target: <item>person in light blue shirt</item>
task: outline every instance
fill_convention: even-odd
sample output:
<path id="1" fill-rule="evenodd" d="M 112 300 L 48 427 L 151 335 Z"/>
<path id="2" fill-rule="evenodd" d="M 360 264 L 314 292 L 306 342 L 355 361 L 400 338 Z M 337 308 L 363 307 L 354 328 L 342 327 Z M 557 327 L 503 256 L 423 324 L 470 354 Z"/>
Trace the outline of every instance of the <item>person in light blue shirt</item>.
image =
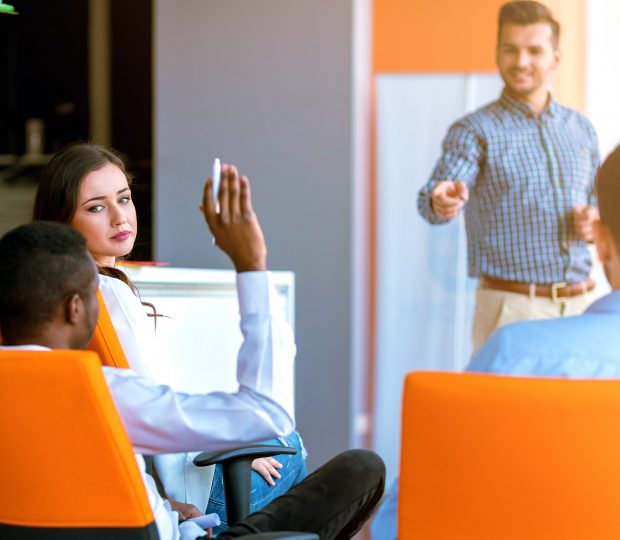
<path id="1" fill-rule="evenodd" d="M 620 290 L 615 290 L 592 304 L 582 315 L 557 319 L 518 322 L 498 329 L 469 364 L 466 371 L 527 376 L 546 376 L 580 378 L 620 378 Z"/>
<path id="2" fill-rule="evenodd" d="M 620 145 L 607 158 L 598 173 L 596 187 L 599 205 L 600 219 L 593 224 L 594 241 L 612 291 L 595 302 L 581 315 L 559 319 L 517 322 L 498 329 L 470 362 L 466 371 L 528 376 L 548 376 L 578 378 L 620 378 Z"/>
<path id="3" fill-rule="evenodd" d="M 597 379 L 620 378 L 620 145 L 607 158 L 598 173 L 596 184 L 600 216 L 600 220 L 593 224 L 593 237 L 612 292 L 596 301 L 580 315 L 557 319 L 516 322 L 496 330 L 467 366 L 466 371 L 521 376 L 544 376 Z M 398 483 L 394 481 L 372 524 L 373 540 L 396 539 Z"/>

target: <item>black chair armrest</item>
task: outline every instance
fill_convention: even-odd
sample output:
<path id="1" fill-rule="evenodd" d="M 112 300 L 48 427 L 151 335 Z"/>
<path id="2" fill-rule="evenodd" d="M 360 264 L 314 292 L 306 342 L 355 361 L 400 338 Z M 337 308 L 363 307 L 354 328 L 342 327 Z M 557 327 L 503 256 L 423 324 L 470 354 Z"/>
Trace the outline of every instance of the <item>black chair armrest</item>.
<path id="1" fill-rule="evenodd" d="M 312 533 L 286 532 L 272 532 L 268 533 L 262 533 L 246 535 L 240 537 L 244 540 L 314 540 L 319 540 L 319 535 Z"/>
<path id="2" fill-rule="evenodd" d="M 257 444 L 225 450 L 209 452 L 205 451 L 196 456 L 193 461 L 195 465 L 201 467 L 221 463 L 232 460 L 245 459 L 251 461 L 259 457 L 268 457 L 280 454 L 297 454 L 296 448 L 274 445 Z"/>
<path id="3" fill-rule="evenodd" d="M 199 467 L 211 465 L 220 463 L 222 467 L 228 524 L 232 525 L 244 519 L 250 512 L 251 462 L 258 457 L 267 457 L 282 454 L 297 454 L 297 449 L 285 446 L 256 444 L 227 450 L 201 453 L 194 458 L 193 463 Z"/>

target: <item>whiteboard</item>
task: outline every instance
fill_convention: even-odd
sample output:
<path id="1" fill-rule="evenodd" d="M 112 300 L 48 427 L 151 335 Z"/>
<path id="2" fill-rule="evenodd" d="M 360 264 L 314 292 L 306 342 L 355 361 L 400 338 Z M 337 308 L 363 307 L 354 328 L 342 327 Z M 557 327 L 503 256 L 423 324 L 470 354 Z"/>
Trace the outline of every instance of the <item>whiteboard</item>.
<path id="1" fill-rule="evenodd" d="M 154 377 L 159 381 L 170 385 L 177 391 L 196 393 L 216 391 L 236 392 L 238 385 L 236 378 L 237 353 L 242 342 L 236 284 L 236 272 L 232 271 L 177 268 L 167 267 L 143 267 L 125 266 L 124 270 L 139 290 L 142 301 L 152 303 L 157 311 L 157 346 L 160 353 L 156 362 L 150 364 Z M 294 327 L 294 274 L 290 272 L 272 272 L 282 309 L 288 322 Z"/>

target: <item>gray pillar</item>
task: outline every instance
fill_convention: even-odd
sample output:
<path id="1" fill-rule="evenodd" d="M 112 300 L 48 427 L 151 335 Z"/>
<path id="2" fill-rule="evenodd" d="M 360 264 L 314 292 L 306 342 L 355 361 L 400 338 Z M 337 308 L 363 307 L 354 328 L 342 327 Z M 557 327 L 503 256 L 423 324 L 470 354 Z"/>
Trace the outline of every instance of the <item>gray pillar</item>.
<path id="1" fill-rule="evenodd" d="M 251 179 L 255 206 L 268 241 L 270 269 L 294 270 L 296 277 L 296 330 L 298 349 L 296 385 L 298 427 L 310 452 L 309 465 L 313 468 L 350 445 L 352 424 L 351 299 L 352 254 L 352 152 L 353 0 L 156 0 L 155 5 L 155 232 L 156 258 L 178 266 L 230 268 L 229 262 L 210 245 L 197 206 L 204 178 L 209 174 L 213 157 L 237 164 Z"/>

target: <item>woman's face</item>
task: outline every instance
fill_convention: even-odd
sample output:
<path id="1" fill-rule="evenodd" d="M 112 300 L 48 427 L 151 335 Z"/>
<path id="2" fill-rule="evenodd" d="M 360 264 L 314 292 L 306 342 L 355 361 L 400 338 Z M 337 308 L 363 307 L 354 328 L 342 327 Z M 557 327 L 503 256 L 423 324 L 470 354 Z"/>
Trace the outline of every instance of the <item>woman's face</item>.
<path id="1" fill-rule="evenodd" d="M 86 238 L 88 249 L 99 266 L 114 266 L 116 257 L 128 254 L 133 247 L 137 231 L 136 213 L 127 179 L 122 171 L 115 165 L 108 163 L 99 170 L 91 172 L 84 177 L 80 186 L 76 210 L 70 225 Z"/>

